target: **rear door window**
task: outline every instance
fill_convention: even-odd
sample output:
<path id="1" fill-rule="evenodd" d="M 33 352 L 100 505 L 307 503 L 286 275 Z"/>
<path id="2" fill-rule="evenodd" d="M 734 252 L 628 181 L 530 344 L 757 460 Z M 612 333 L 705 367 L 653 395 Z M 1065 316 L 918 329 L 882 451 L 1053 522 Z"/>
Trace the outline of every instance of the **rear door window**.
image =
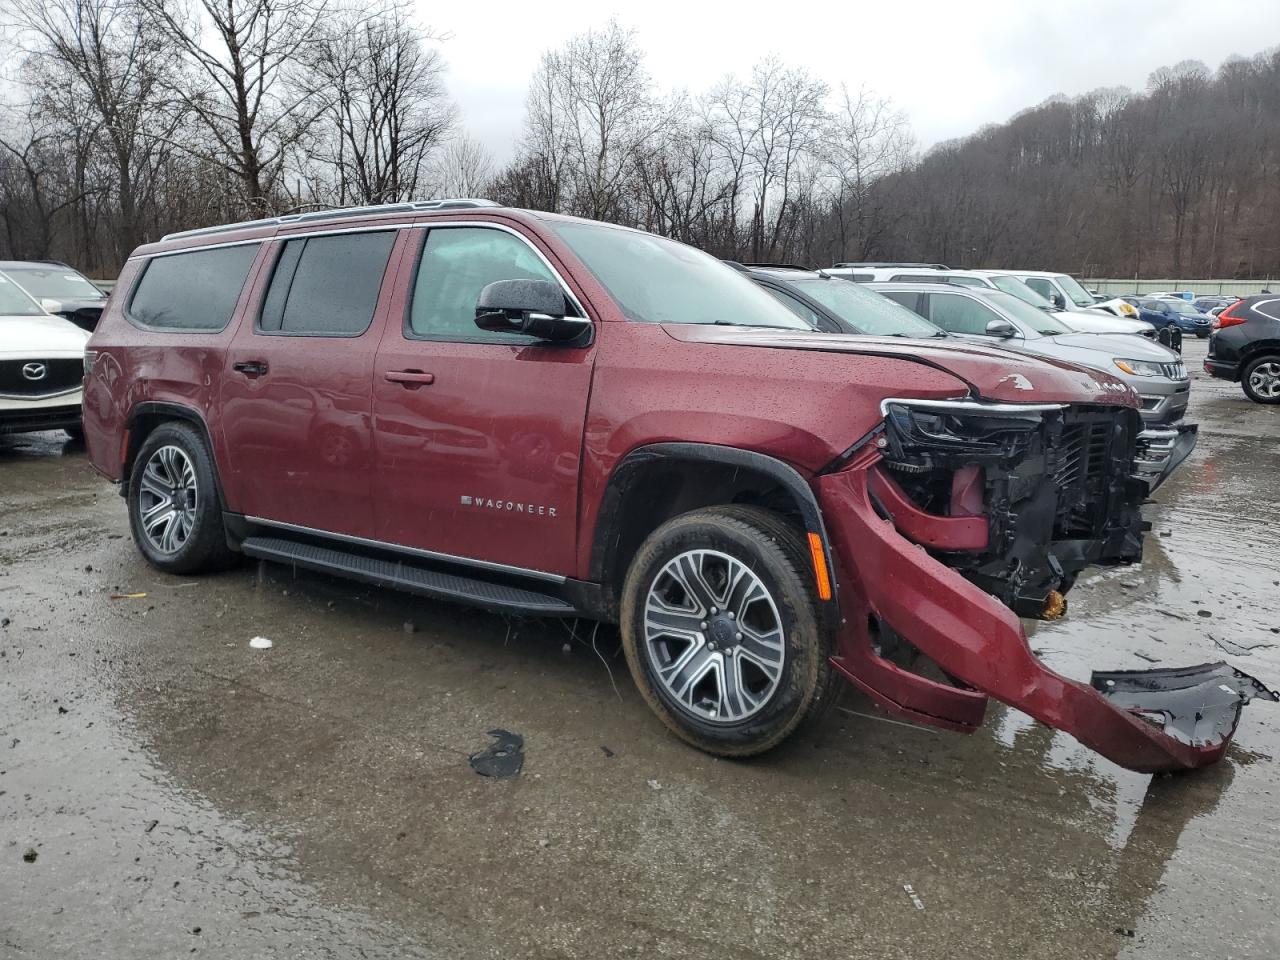
<path id="1" fill-rule="evenodd" d="M 198 250 L 155 257 L 147 265 L 131 296 L 126 312 L 130 320 L 145 327 L 174 332 L 219 332 L 229 323 L 250 268 L 258 252 L 260 243 L 233 246 Z"/>
<path id="2" fill-rule="evenodd" d="M 284 244 L 278 256 L 259 320 L 259 332 L 281 335 L 334 337 L 357 337 L 369 329 L 396 234 L 394 230 L 292 238 Z"/>
<path id="3" fill-rule="evenodd" d="M 1002 319 L 997 313 L 978 301 L 969 297 L 955 294 L 933 293 L 929 295 L 929 319 L 935 324 L 950 333 L 973 335 L 987 335 L 987 325 L 990 321 Z"/>

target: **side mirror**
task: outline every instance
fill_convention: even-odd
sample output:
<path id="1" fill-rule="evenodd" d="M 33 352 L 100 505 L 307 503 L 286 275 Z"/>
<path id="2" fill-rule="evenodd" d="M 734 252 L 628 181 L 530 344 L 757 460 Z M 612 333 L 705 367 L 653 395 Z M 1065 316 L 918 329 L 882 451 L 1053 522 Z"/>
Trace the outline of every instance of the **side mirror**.
<path id="1" fill-rule="evenodd" d="M 1000 319 L 988 321 L 985 334 L 1003 339 L 1011 338 L 1017 336 L 1017 331 L 1013 324 L 1006 320 Z"/>
<path id="2" fill-rule="evenodd" d="M 577 339 L 589 326 L 589 321 L 582 318 L 568 317 L 565 297 L 559 286 L 551 281 L 527 279 L 510 279 L 490 283 L 481 290 L 476 305 L 475 324 L 482 329 L 495 332 L 520 333 L 549 341 L 563 341 Z"/>
<path id="3" fill-rule="evenodd" d="M 62 309 L 62 304 L 59 300 L 48 298 L 40 298 L 40 306 L 48 313 L 56 313 Z"/>
<path id="4" fill-rule="evenodd" d="M 1051 293 L 1051 299 L 1056 308 L 1063 311 L 1066 307 L 1066 301 L 1062 294 L 1055 292 Z"/>

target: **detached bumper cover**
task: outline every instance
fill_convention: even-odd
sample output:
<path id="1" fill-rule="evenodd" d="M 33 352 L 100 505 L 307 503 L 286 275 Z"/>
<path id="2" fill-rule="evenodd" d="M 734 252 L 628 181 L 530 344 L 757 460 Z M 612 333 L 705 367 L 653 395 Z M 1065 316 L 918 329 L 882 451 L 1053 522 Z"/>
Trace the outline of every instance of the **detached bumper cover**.
<path id="1" fill-rule="evenodd" d="M 1168 426 L 1148 426 L 1138 436 L 1138 452 L 1134 464 L 1135 475 L 1147 481 L 1149 492 L 1154 492 L 1190 454 L 1196 445 L 1198 433 L 1198 424 L 1180 423 Z"/>
<path id="2" fill-rule="evenodd" d="M 1196 769 L 1219 760 L 1234 733 L 1240 707 L 1252 697 L 1277 698 L 1276 693 L 1225 666 L 1094 675 L 1107 692 L 1057 674 L 1035 656 L 1013 611 L 903 535 L 873 507 L 869 483 L 880 456 L 869 448 L 856 455 L 845 470 L 819 477 L 815 485 L 841 570 L 841 626 L 833 666 L 888 709 L 915 720 L 958 731 L 972 731 L 980 725 L 990 696 L 1078 739 L 1081 743 L 1124 767 L 1143 772 Z M 877 635 L 888 629 L 933 661 L 956 683 L 930 679 L 882 657 Z M 1163 729 L 1147 718 L 1164 717 Z"/>

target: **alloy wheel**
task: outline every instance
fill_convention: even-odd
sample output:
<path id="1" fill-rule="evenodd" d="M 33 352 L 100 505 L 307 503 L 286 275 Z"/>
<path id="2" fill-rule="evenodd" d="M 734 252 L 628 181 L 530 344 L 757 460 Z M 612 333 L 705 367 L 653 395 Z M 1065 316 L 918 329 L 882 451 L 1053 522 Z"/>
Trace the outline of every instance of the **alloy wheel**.
<path id="1" fill-rule="evenodd" d="M 1273 361 L 1257 365 L 1249 374 L 1249 384 L 1254 393 L 1261 397 L 1268 399 L 1280 398 L 1280 362 Z"/>
<path id="2" fill-rule="evenodd" d="M 198 490 L 194 466 L 186 452 L 176 445 L 167 445 L 157 448 L 149 459 L 140 478 L 138 494 L 139 515 L 142 529 L 152 547 L 164 554 L 175 554 L 187 541 L 195 525 Z"/>
<path id="3" fill-rule="evenodd" d="M 738 723 L 760 712 L 780 685 L 785 657 L 785 634 L 777 605 L 763 582 L 747 565 L 732 556 L 713 550 L 686 551 L 667 562 L 655 577 L 647 593 L 644 614 L 644 651 L 658 680 L 680 708 L 702 720 L 720 723 Z"/>

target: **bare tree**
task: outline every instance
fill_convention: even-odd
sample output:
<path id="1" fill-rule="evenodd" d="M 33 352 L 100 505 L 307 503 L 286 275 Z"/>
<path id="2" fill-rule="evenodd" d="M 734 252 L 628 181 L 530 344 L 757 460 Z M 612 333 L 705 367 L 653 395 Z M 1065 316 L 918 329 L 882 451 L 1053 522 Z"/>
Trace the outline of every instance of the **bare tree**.
<path id="1" fill-rule="evenodd" d="M 905 116 L 892 108 L 890 101 L 877 97 L 863 87 L 854 96 L 842 84 L 841 97 L 829 130 L 826 146 L 827 165 L 834 182 L 833 213 L 837 230 L 837 259 L 865 259 L 870 256 L 883 226 L 883 206 L 871 188 L 878 179 L 905 166 L 910 158 L 912 142 Z"/>
<path id="2" fill-rule="evenodd" d="M 432 153 L 440 147 L 455 118 L 443 81 L 444 64 L 439 52 L 426 44 L 438 38 L 413 26 L 401 10 L 393 8 L 370 18 L 358 12 L 339 15 L 328 23 L 323 37 L 307 51 L 309 84 L 324 104 L 321 124 L 316 127 L 318 146 L 313 157 L 334 169 L 339 203 L 380 203 L 411 199 L 424 184 Z"/>
<path id="3" fill-rule="evenodd" d="M 481 142 L 462 132 L 446 144 L 433 170 L 432 177 L 435 193 L 441 197 L 482 197 L 494 178 L 494 170 L 491 156 Z"/>
<path id="4" fill-rule="evenodd" d="M 139 0 L 163 38 L 184 56 L 188 70 L 172 79 L 171 92 L 206 136 L 183 140 L 181 145 L 195 156 L 224 168 L 238 183 L 243 205 L 250 214 L 268 213 L 278 203 L 275 195 L 290 152 L 296 148 L 321 114 L 325 104 L 301 85 L 295 72 L 324 35 L 323 26 L 332 8 L 330 0 Z"/>
<path id="5" fill-rule="evenodd" d="M 144 212 L 154 192 L 156 172 L 167 150 L 164 141 L 172 132 L 172 122 L 164 113 L 159 78 L 176 67 L 174 53 L 146 20 L 134 0 L 12 0 L 17 22 L 27 36 L 29 83 L 39 92 L 40 109 L 60 118 L 79 143 L 86 143 L 86 127 L 93 129 L 94 143 L 110 158 L 111 192 L 119 210 L 114 236 L 116 256 L 122 256 L 141 241 Z M 88 193 L 82 181 L 79 193 Z"/>

